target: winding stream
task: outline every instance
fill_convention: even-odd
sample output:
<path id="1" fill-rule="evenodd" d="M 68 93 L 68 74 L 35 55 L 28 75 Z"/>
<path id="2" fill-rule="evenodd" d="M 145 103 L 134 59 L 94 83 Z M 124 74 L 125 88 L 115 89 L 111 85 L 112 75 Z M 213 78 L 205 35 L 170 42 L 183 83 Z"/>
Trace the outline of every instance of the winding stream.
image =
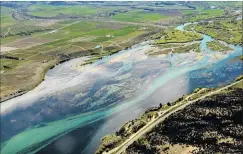
<path id="1" fill-rule="evenodd" d="M 138 44 L 127 50 L 120 51 L 119 53 L 104 58 L 84 67 L 80 66 L 86 57 L 75 59 L 57 66 L 48 72 L 45 80 L 37 87 L 33 90 L 25 94 L 2 103 L 1 106 L 2 127 L 1 136 L 1 154 L 24 153 L 74 153 L 94 153 L 97 148 L 102 137 L 117 130 L 127 121 L 135 118 L 140 115 L 149 107 L 158 106 L 159 103 L 165 103 L 172 101 L 185 94 L 192 92 L 194 88 L 201 87 L 215 87 L 227 84 L 229 83 L 242 73 L 242 62 L 234 58 L 242 54 L 242 47 L 231 45 L 234 51 L 227 54 L 217 53 L 208 49 L 205 43 L 213 40 L 210 36 L 204 35 L 200 46 L 202 53 L 194 53 L 172 54 L 153 57 L 149 57 L 144 53 L 152 48 L 148 41 Z M 176 28 L 183 31 L 184 25 L 180 25 Z"/>

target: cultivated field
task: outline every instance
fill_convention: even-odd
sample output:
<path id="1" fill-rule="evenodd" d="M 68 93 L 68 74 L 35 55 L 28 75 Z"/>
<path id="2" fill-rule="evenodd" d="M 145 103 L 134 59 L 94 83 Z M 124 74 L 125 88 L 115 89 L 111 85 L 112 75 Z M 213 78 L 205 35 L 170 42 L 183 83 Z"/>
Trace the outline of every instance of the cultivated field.
<path id="1" fill-rule="evenodd" d="M 6 98 L 14 96 L 32 89 L 43 80 L 46 72 L 58 63 L 77 57 L 84 56 L 91 56 L 91 59 L 84 64 L 88 64 L 107 55 L 113 54 L 134 44 L 143 40 L 155 39 L 159 48 L 147 54 L 150 55 L 173 52 L 181 52 L 194 51 L 199 52 L 199 45 L 196 41 L 201 39 L 201 35 L 192 31 L 190 32 L 183 32 L 174 30 L 174 26 L 184 22 L 198 21 L 208 19 L 207 27 L 202 25 L 206 23 L 200 22 L 192 27 L 185 27 L 202 33 L 206 33 L 225 42 L 239 44 L 241 39 L 239 37 L 242 32 L 240 28 L 242 19 L 231 21 L 231 15 L 238 19 L 240 12 L 237 13 L 237 2 L 231 4 L 235 9 L 233 12 L 227 11 L 229 7 L 223 3 L 221 7 L 211 2 L 195 5 L 195 3 L 169 2 L 139 2 L 131 2 L 127 3 L 115 2 L 64 2 L 60 3 L 50 2 L 27 2 L 23 3 L 19 2 L 1 2 L 1 39 L 0 43 L 1 47 L 1 98 Z M 223 16 L 228 19 L 224 21 L 216 21 L 216 19 Z M 182 47 L 176 47 L 174 43 L 182 43 Z M 162 51 L 160 47 L 166 45 Z"/>

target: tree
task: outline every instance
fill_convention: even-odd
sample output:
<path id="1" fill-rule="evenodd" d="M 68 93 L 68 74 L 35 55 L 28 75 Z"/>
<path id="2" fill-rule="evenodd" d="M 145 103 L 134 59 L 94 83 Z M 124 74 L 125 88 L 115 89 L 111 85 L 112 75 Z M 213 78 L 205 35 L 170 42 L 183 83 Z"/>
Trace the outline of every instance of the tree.
<path id="1" fill-rule="evenodd" d="M 171 106 L 171 103 L 169 102 L 168 101 L 167 106 Z"/>

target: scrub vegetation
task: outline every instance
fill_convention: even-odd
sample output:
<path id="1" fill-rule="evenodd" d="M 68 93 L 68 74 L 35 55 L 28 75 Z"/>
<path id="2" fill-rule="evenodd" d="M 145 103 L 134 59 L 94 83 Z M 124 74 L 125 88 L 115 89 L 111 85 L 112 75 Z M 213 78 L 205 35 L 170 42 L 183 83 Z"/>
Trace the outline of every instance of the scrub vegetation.
<path id="1" fill-rule="evenodd" d="M 148 55 L 153 56 L 164 54 L 173 53 L 183 53 L 194 52 L 198 52 L 199 54 L 200 50 L 200 43 L 196 42 L 192 42 L 194 43 L 181 43 L 163 44 L 157 45 L 156 48 L 153 49 L 145 53 Z"/>
<path id="2" fill-rule="evenodd" d="M 233 50 L 233 49 L 223 44 L 218 41 L 210 41 L 212 42 L 207 42 L 207 45 L 211 50 L 221 52 L 232 50 Z"/>
<path id="3" fill-rule="evenodd" d="M 158 44 L 175 43 L 184 43 L 188 42 L 197 41 L 202 39 L 202 35 L 194 32 L 189 32 L 177 30 L 168 30 L 161 32 L 161 34 L 160 32 L 161 36 L 156 42 Z"/>
<path id="4" fill-rule="evenodd" d="M 101 143 L 102 141 L 102 143 L 99 148 L 96 152 L 96 154 L 101 154 L 105 151 L 109 151 L 114 148 L 120 144 L 125 140 L 130 137 L 133 133 L 135 133 L 141 128 L 147 124 L 150 120 L 157 117 L 158 115 L 156 111 L 159 109 L 157 108 L 153 108 L 155 109 L 150 109 L 145 112 L 147 113 L 138 118 L 134 120 L 128 122 L 118 131 L 114 134 L 110 134 L 102 138 Z"/>
<path id="5" fill-rule="evenodd" d="M 241 100 L 243 102 L 241 95 L 243 86 L 242 76 L 240 76 L 234 81 L 239 83 L 230 86 L 224 90 L 200 100 L 197 99 L 205 95 L 218 90 L 217 88 L 196 88 L 192 94 L 184 96 L 171 103 L 164 104 L 160 104 L 160 106 L 148 109 L 142 116 L 134 120 L 128 122 L 118 130 L 115 134 L 107 135 L 101 140 L 101 144 L 96 153 L 100 154 L 104 152 L 108 152 L 122 144 L 126 140 L 133 134 L 139 131 L 144 126 L 155 119 L 159 115 L 167 114 L 188 101 L 197 100 L 196 102 L 174 113 L 153 128 L 144 135 L 127 147 L 124 153 L 145 153 L 149 152 L 154 153 L 177 153 L 178 150 L 186 153 L 193 152 L 208 152 L 225 151 L 230 152 L 239 150 L 242 145 L 242 141 L 237 139 L 235 135 L 239 136 L 243 135 L 240 132 L 243 126 L 239 123 L 241 118 L 242 106 Z M 236 131 L 230 133 L 229 128 L 230 128 Z M 214 120 L 220 120 L 222 123 L 215 122 Z M 225 106 L 227 106 L 227 112 L 224 111 Z M 225 119 L 231 119 L 229 121 Z M 218 125 L 223 125 L 219 127 Z"/>
<path id="6" fill-rule="evenodd" d="M 210 22 L 207 21 L 198 23 L 194 28 L 195 31 L 209 35 L 216 39 L 224 41 L 228 43 L 235 44 L 242 44 L 242 20 L 230 19 L 225 19 L 223 20 L 214 20 Z"/>
<path id="7" fill-rule="evenodd" d="M 182 110 L 176 112 L 164 121 L 155 127 L 127 148 L 125 153 L 144 153 L 148 152 L 155 153 L 177 153 L 178 150 L 187 153 L 233 153 L 242 149 L 242 131 L 243 127 L 242 122 L 242 101 L 241 93 L 243 92 L 242 81 L 234 86 L 229 88 L 226 90 L 212 96 L 203 99 L 193 104 L 188 106 Z"/>
<path id="8" fill-rule="evenodd" d="M 101 143 L 97 151 L 96 150 L 96 154 L 102 154 L 103 152 L 107 152 L 117 147 L 130 137 L 135 133 L 137 132 L 144 126 L 150 122 L 154 120 L 160 115 L 165 115 L 172 111 L 183 104 L 187 103 L 187 101 L 190 101 L 195 100 L 201 96 L 206 94 L 216 89 L 209 89 L 205 88 L 203 89 L 197 88 L 199 89 L 195 89 L 193 93 L 188 95 L 184 95 L 184 96 L 179 98 L 173 102 L 169 102 L 166 104 L 162 104 L 161 103 L 159 107 L 153 107 L 147 110 L 146 110 L 144 114 L 138 118 L 134 120 L 132 120 L 123 125 L 116 133 L 107 135 L 106 136 L 102 138 Z M 140 141 L 141 140 L 137 141 L 140 142 Z"/>

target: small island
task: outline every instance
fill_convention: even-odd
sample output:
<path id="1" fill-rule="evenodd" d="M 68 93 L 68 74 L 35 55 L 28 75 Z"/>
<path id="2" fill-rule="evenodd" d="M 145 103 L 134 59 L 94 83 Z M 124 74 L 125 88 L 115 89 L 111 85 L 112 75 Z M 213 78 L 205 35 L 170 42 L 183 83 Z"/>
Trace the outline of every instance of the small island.
<path id="1" fill-rule="evenodd" d="M 207 42 L 207 45 L 211 50 L 219 52 L 224 52 L 232 50 L 234 50 L 228 46 L 227 46 L 223 44 L 218 41 L 214 41 L 216 40 L 209 42 Z"/>

